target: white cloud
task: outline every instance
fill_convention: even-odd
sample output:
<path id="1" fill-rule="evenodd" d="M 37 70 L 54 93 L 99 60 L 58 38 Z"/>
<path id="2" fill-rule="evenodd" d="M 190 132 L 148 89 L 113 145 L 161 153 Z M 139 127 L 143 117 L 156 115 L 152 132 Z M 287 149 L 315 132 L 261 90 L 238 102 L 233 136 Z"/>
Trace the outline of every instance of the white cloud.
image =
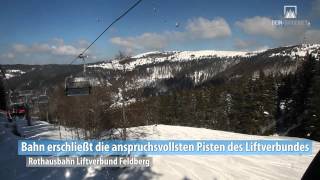
<path id="1" fill-rule="evenodd" d="M 188 21 L 188 23 L 186 27 L 187 32 L 191 33 L 195 39 L 196 38 L 210 39 L 227 37 L 231 35 L 231 31 L 229 26 L 227 22 L 222 18 L 216 18 L 212 20 L 204 19 L 206 18 L 198 17 L 200 18 L 193 19 Z"/>
<path id="2" fill-rule="evenodd" d="M 50 51 L 50 49 L 49 45 L 44 43 L 45 44 L 41 44 L 35 43 L 33 45 L 29 45 L 28 47 L 28 45 L 20 44 L 14 44 L 12 47 L 15 53 L 34 53 L 45 52 Z"/>
<path id="3" fill-rule="evenodd" d="M 312 4 L 312 15 L 316 17 L 320 17 L 320 0 L 314 0 Z"/>
<path id="4" fill-rule="evenodd" d="M 304 25 L 299 26 L 277 27 L 272 25 L 272 21 L 269 17 L 265 17 L 255 16 L 257 17 L 248 18 L 241 21 L 237 21 L 235 24 L 241 29 L 242 29 L 245 34 L 259 36 L 270 38 L 278 45 L 291 44 L 295 44 L 300 43 L 303 41 L 305 34 L 309 31 L 307 26 L 302 26 Z"/>
<path id="5" fill-rule="evenodd" d="M 167 36 L 155 33 L 145 33 L 139 36 L 124 38 L 119 37 L 115 37 L 111 38 L 111 41 L 112 43 L 126 48 L 127 53 L 131 53 L 136 50 L 144 50 L 161 49 L 165 47 L 168 44 L 169 40 Z"/>
<path id="6" fill-rule="evenodd" d="M 49 46 L 50 45 L 45 43 L 41 44 L 36 43 L 34 44 L 30 47 L 29 48 L 29 49 L 31 53 L 33 52 L 37 52 L 35 53 L 40 52 L 49 52 L 51 49 L 51 47 Z"/>
<path id="7" fill-rule="evenodd" d="M 272 20 L 266 17 L 264 17 L 256 16 L 256 17 L 244 19 L 243 21 L 237 21 L 236 24 L 239 27 L 246 33 L 252 35 L 258 35 L 275 36 L 276 34 L 276 30 L 274 26 L 272 26 Z"/>
<path id="8" fill-rule="evenodd" d="M 15 57 L 16 56 L 12 53 L 8 53 L 7 56 L 7 57 L 11 59 Z"/>
<path id="9" fill-rule="evenodd" d="M 15 58 L 15 55 L 13 53 L 9 52 L 10 53 L 5 53 L 1 55 L 1 57 L 9 59 L 11 59 Z"/>
<path id="10" fill-rule="evenodd" d="M 83 47 L 87 47 L 91 44 L 89 42 L 83 39 L 79 39 L 81 40 L 78 40 L 76 44 L 80 47 L 85 48 Z"/>
<path id="11" fill-rule="evenodd" d="M 51 47 L 50 51 L 52 54 L 61 55 L 67 55 L 74 56 L 80 53 L 83 49 L 74 47 L 75 46 L 69 45 L 61 45 L 63 46 Z"/>
<path id="12" fill-rule="evenodd" d="M 319 43 L 320 41 L 320 30 L 312 29 L 311 30 L 307 30 L 305 33 L 305 37 L 307 42 L 310 43 Z"/>
<path id="13" fill-rule="evenodd" d="M 22 44 L 14 44 L 13 47 L 14 51 L 20 53 L 28 52 L 28 47 Z"/>
<path id="14" fill-rule="evenodd" d="M 53 44 L 45 43 L 35 43 L 31 45 L 19 44 L 14 44 L 12 47 L 14 53 L 40 53 L 45 53 L 57 55 L 68 55 L 66 56 L 72 55 L 76 55 L 80 53 L 84 48 L 83 47 L 88 44 L 86 41 L 82 40 L 77 42 L 77 45 L 71 45 L 65 44 L 63 40 L 61 39 L 54 39 L 52 40 Z"/>
<path id="15" fill-rule="evenodd" d="M 70 61 L 70 56 L 75 56 L 83 51 L 86 46 L 90 43 L 84 40 L 80 40 L 74 43 L 70 44 L 65 44 L 64 40 L 60 38 L 55 38 L 45 43 L 34 43 L 30 45 L 24 44 L 18 43 L 20 44 L 13 44 L 10 51 L 2 54 L 3 60 L 1 61 L 6 61 L 6 60 L 11 62 L 15 61 L 15 63 L 64 63 L 61 61 Z M 91 52 L 86 52 L 89 53 Z"/>
<path id="16" fill-rule="evenodd" d="M 247 39 L 243 40 L 245 39 L 236 38 L 234 41 L 234 46 L 237 50 L 254 51 L 259 51 L 268 49 L 269 47 L 260 43 L 255 40 Z"/>
<path id="17" fill-rule="evenodd" d="M 257 44 L 256 41 L 250 40 L 244 40 L 237 38 L 234 40 L 234 45 L 236 48 L 237 49 L 241 49 L 245 50 L 254 46 Z"/>
<path id="18" fill-rule="evenodd" d="M 231 36 L 231 31 L 229 26 L 227 22 L 222 18 L 216 18 L 211 20 L 200 17 L 188 21 L 184 31 L 181 32 L 177 31 L 169 31 L 161 33 L 144 33 L 138 36 L 130 37 L 114 37 L 110 39 L 110 42 L 123 48 L 128 52 L 126 53 L 131 53 L 135 51 L 152 50 L 159 50 L 167 47 L 170 43 L 190 41 L 191 40 L 200 39 L 204 40 L 205 39 L 209 40 L 219 38 L 225 38 Z"/>
<path id="19" fill-rule="evenodd" d="M 50 42 L 50 44 L 61 45 L 63 45 L 64 44 L 64 40 L 61 38 L 53 38 Z"/>

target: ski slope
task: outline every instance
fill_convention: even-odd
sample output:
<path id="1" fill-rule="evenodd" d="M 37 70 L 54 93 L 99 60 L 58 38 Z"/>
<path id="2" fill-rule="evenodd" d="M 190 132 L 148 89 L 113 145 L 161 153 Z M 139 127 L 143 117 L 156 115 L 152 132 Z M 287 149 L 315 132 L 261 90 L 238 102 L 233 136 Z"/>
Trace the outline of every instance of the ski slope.
<path id="1" fill-rule="evenodd" d="M 22 139 L 72 139 L 76 136 L 67 128 L 62 127 L 54 126 L 45 122 L 35 121 L 31 127 L 26 126 L 25 120 L 17 120 L 18 129 L 22 137 L 13 135 L 10 128 L 11 124 L 0 118 L 0 140 L 1 144 L 0 149 L 1 154 L 0 161 L 1 165 L 0 172 L 0 176 L 6 180 L 15 179 L 173 179 L 212 179 L 216 180 L 225 179 L 262 179 L 287 180 L 300 179 L 316 153 L 320 148 L 320 142 L 314 142 L 313 156 L 238 156 L 231 156 L 227 155 L 221 156 L 216 155 L 212 156 L 159 156 L 153 158 L 153 166 L 150 168 L 104 168 L 100 167 L 80 168 L 25 168 L 25 158 L 17 155 L 17 140 Z M 201 140 L 224 139 L 249 139 L 253 140 L 258 139 L 294 139 L 289 137 L 282 137 L 274 136 L 270 137 L 262 136 L 256 136 L 199 128 L 161 125 L 155 126 L 146 126 L 129 128 L 128 130 L 130 139 L 190 139 Z"/>

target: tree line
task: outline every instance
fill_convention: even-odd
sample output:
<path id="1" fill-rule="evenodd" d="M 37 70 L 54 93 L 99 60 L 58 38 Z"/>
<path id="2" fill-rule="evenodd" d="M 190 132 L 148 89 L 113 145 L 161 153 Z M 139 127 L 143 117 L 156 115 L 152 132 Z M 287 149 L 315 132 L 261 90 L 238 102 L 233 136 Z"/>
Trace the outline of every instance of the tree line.
<path id="1" fill-rule="evenodd" d="M 85 97 L 65 97 L 62 87 L 58 87 L 53 91 L 54 101 L 51 105 L 50 110 L 52 115 L 51 119 L 57 119 L 57 123 L 65 126 L 81 128 L 88 130 L 85 137 L 99 137 L 103 131 L 127 127 L 157 124 L 180 125 L 198 127 L 237 132 L 246 134 L 267 135 L 279 134 L 313 139 L 319 141 L 320 139 L 320 63 L 313 56 L 307 56 L 295 73 L 274 75 L 268 75 L 261 69 L 254 74 L 246 75 L 232 79 L 211 81 L 219 83 L 213 83 L 186 89 L 182 89 L 176 88 L 160 95 L 145 95 L 142 90 L 138 93 L 126 92 L 125 97 L 140 96 L 135 103 L 129 105 L 117 107 L 111 107 L 114 90 L 107 86 L 95 87 L 91 96 Z M 172 79 L 170 83 L 174 83 L 175 79 Z"/>

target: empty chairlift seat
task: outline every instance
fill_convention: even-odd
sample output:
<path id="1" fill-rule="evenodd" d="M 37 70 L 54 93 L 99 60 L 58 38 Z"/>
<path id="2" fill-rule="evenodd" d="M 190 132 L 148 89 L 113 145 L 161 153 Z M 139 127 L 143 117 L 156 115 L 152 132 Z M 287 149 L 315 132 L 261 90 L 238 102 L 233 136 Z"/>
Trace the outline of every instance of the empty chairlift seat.
<path id="1" fill-rule="evenodd" d="M 89 95 L 91 92 L 91 86 L 89 78 L 85 77 L 67 77 L 65 81 L 65 92 L 67 96 L 78 96 Z"/>
<path id="2" fill-rule="evenodd" d="M 38 103 L 41 104 L 48 104 L 49 100 L 48 96 L 46 95 L 40 95 L 38 98 Z"/>
<path id="3" fill-rule="evenodd" d="M 21 90 L 23 91 L 18 91 L 19 96 L 32 96 L 33 95 L 33 91 L 31 90 Z"/>

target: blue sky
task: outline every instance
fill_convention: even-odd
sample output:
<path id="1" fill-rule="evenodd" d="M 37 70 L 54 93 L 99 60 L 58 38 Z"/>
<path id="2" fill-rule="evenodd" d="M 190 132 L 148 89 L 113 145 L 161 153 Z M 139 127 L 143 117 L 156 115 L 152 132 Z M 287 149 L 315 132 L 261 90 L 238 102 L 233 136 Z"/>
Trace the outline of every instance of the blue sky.
<path id="1" fill-rule="evenodd" d="M 228 50 L 256 50 L 284 45 L 301 43 L 304 38 L 310 43 L 319 43 L 320 39 L 320 0 L 249 0 L 245 1 L 233 0 L 143 0 L 141 4 L 104 34 L 88 52 L 90 61 L 98 61 L 112 58 L 120 51 L 130 54 L 137 54 L 142 52 L 158 50 L 198 50 L 205 49 Z M 54 63 L 68 63 L 102 32 L 114 19 L 135 2 L 135 0 L 0 0 L 0 38 L 0 63 L 10 64 L 15 63 L 37 64 Z M 272 19 L 283 19 L 283 5 L 298 5 L 298 19 L 311 20 L 311 27 L 300 26 L 287 28 L 275 28 L 270 23 Z"/>

